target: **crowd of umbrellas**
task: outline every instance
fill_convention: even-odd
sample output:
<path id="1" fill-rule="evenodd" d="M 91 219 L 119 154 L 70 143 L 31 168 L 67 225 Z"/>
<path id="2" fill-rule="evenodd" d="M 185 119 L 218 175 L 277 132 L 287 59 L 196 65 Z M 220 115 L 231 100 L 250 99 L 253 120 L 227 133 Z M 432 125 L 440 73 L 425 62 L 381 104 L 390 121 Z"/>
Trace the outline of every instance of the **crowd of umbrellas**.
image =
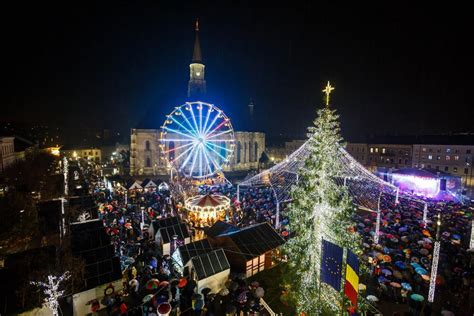
<path id="1" fill-rule="evenodd" d="M 422 309 L 427 315 L 435 307 L 428 302 L 428 297 L 434 245 L 437 239 L 437 225 L 438 213 L 441 224 L 438 239 L 440 243 L 440 250 L 438 272 L 435 282 L 435 290 L 437 309 L 443 310 L 444 314 L 455 313 L 461 315 L 468 312 L 464 303 L 469 301 L 469 294 L 474 282 L 472 270 L 472 256 L 468 249 L 470 234 L 471 220 L 473 208 L 469 206 L 454 202 L 444 202 L 428 201 L 428 212 L 427 221 L 423 221 L 423 204 L 418 201 L 401 198 L 397 204 L 391 196 L 383 196 L 381 203 L 381 211 L 380 238 L 378 244 L 374 243 L 375 226 L 377 213 L 367 212 L 357 213 L 358 231 L 363 233 L 364 261 L 371 263 L 372 269 L 370 276 L 366 281 L 368 285 L 360 284 L 361 293 L 365 293 L 368 300 L 375 304 L 380 301 L 385 301 L 408 304 L 409 308 L 414 315 L 419 315 Z"/>

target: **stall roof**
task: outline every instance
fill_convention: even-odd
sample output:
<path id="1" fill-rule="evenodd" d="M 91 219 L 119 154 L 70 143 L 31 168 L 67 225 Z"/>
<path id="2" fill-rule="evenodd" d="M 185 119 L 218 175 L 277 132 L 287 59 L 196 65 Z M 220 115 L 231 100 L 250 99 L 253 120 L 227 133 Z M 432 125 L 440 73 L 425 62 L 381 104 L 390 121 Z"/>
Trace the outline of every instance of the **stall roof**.
<path id="1" fill-rule="evenodd" d="M 183 245 L 178 248 L 180 253 L 183 265 L 187 264 L 190 259 L 196 256 L 210 252 L 214 250 L 211 246 L 209 240 L 207 239 L 203 239 L 187 244 L 188 245 Z"/>
<path id="2" fill-rule="evenodd" d="M 246 258 L 248 260 L 261 255 L 285 243 L 285 240 L 266 222 L 244 228 L 236 232 L 232 232 L 220 236 L 226 236 L 232 239 L 232 240 Z"/>
<path id="3" fill-rule="evenodd" d="M 229 263 L 223 249 L 218 249 L 211 252 L 197 256 L 192 258 L 192 264 L 196 273 L 198 280 L 201 280 L 214 275 L 225 270 L 230 269 Z"/>
<path id="4" fill-rule="evenodd" d="M 183 240 L 190 237 L 189 233 L 184 223 L 176 225 L 161 228 L 159 230 L 163 243 L 170 243 L 173 239 L 173 235 L 177 235 L 179 240 Z"/>
<path id="5" fill-rule="evenodd" d="M 235 232 L 236 232 L 240 229 L 237 227 L 222 221 L 218 220 L 209 228 L 205 231 L 205 232 L 207 236 L 216 237 L 220 235 Z"/>
<path id="6" fill-rule="evenodd" d="M 159 229 L 171 226 L 177 225 L 181 223 L 178 217 L 169 217 L 161 219 L 157 220 L 154 220 L 152 223 L 154 231 L 157 232 Z"/>

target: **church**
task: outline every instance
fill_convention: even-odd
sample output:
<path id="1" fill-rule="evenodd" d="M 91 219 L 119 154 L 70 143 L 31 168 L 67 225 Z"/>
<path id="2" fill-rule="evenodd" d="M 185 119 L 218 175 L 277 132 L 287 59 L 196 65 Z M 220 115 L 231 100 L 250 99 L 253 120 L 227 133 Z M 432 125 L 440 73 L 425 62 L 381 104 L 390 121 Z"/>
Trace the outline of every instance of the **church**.
<path id="1" fill-rule="evenodd" d="M 164 175 L 170 173 L 170 166 L 164 154 L 168 148 L 163 148 L 160 139 L 161 129 L 145 129 L 135 128 L 131 130 L 130 161 L 130 174 L 133 176 L 149 176 Z M 235 142 L 234 151 L 228 163 L 223 168 L 223 172 L 244 171 L 250 171 L 258 168 L 258 161 L 265 149 L 265 134 L 261 132 L 234 131 L 234 136 Z M 195 38 L 193 54 L 190 66 L 190 76 L 187 93 L 188 101 L 206 100 L 206 91 L 205 68 L 202 57 L 199 35 L 199 24 L 196 20 L 195 31 Z"/>

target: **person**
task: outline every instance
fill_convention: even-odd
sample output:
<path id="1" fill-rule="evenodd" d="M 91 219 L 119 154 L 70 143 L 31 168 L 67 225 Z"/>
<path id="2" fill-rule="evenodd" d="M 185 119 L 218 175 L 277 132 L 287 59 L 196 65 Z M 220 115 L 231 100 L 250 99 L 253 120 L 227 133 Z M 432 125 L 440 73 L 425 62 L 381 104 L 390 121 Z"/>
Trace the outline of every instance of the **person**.
<path id="1" fill-rule="evenodd" d="M 127 304 L 126 306 L 125 302 L 122 302 L 120 305 L 120 311 L 121 315 L 126 315 L 127 313 L 127 309 L 128 311 Z"/>

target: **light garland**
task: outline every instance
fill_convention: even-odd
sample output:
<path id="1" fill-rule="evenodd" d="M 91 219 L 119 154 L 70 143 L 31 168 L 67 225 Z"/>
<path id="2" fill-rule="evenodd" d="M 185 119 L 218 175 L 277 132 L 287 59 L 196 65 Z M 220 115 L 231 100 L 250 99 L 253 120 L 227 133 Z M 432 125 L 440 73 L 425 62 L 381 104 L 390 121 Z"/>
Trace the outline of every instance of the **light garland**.
<path id="1" fill-rule="evenodd" d="M 64 295 L 64 290 L 59 290 L 59 287 L 62 282 L 66 280 L 70 277 L 70 273 L 67 271 L 59 277 L 51 275 L 48 275 L 48 281 L 47 283 L 39 281 L 31 281 L 30 283 L 39 287 L 43 289 L 43 293 L 45 294 L 44 304 L 51 310 L 54 316 L 59 316 L 58 310 L 59 308 L 59 299 Z"/>
<path id="2" fill-rule="evenodd" d="M 63 160 L 63 167 L 64 185 L 64 195 L 67 196 L 68 194 L 68 161 L 66 157 L 64 157 Z"/>
<path id="3" fill-rule="evenodd" d="M 435 291 L 436 285 L 437 272 L 439 259 L 440 249 L 440 241 L 436 241 L 434 245 L 432 264 L 430 279 L 428 298 L 428 302 L 433 302 L 434 300 Z"/>

